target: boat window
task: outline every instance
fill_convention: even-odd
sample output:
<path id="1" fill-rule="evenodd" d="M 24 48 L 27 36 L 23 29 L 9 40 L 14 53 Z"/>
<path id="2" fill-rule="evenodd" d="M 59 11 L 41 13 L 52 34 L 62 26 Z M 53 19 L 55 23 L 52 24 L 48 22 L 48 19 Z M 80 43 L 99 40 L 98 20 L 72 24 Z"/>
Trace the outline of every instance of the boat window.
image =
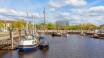
<path id="1" fill-rule="evenodd" d="M 21 38 L 23 39 L 21 40 L 30 40 L 34 39 L 34 36 L 26 36 Z"/>

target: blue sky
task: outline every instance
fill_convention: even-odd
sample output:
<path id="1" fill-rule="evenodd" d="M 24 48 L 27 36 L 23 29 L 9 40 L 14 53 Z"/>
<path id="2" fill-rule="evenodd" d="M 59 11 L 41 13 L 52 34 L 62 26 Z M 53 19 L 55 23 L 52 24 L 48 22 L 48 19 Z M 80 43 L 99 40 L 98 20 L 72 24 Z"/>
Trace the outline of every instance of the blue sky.
<path id="1" fill-rule="evenodd" d="M 90 23 L 99 24 L 97 25 L 102 24 L 104 24 L 104 0 L 0 0 L 0 18 L 3 19 L 9 20 L 20 19 L 24 19 L 30 21 L 32 21 L 32 17 L 33 15 L 38 22 L 40 21 L 41 23 L 43 20 L 43 9 L 46 8 L 46 14 L 47 20 L 45 21 L 50 22 L 54 22 L 58 20 L 69 20 L 70 24 L 75 24 L 84 23 L 88 23 L 86 22 Z M 28 17 L 27 15 L 28 12 Z"/>

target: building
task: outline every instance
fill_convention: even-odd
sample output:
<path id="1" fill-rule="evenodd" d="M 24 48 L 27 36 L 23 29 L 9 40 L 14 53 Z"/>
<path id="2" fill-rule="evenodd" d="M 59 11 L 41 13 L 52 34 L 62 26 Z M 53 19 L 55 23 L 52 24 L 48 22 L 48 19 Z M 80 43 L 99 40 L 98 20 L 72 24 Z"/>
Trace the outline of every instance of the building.
<path id="1" fill-rule="evenodd" d="M 69 25 L 69 20 L 57 20 L 56 23 L 58 29 L 64 29 L 65 26 Z"/>
<path id="2" fill-rule="evenodd" d="M 100 26 L 100 27 L 104 27 L 104 24 L 103 24 L 101 25 Z"/>
<path id="3" fill-rule="evenodd" d="M 68 25 L 69 25 L 69 21 L 67 20 L 59 20 L 55 22 L 57 23 L 55 24 L 63 26 Z"/>
<path id="4" fill-rule="evenodd" d="M 8 29 L 9 26 L 10 28 L 10 25 L 15 21 L 11 20 L 6 20 L 0 19 L 0 22 L 4 23 L 3 24 L 3 28 L 0 29 L 0 31 L 6 32 Z"/>
<path id="5" fill-rule="evenodd" d="M 100 28 L 104 30 L 104 24 L 103 24 L 99 26 L 101 27 Z"/>

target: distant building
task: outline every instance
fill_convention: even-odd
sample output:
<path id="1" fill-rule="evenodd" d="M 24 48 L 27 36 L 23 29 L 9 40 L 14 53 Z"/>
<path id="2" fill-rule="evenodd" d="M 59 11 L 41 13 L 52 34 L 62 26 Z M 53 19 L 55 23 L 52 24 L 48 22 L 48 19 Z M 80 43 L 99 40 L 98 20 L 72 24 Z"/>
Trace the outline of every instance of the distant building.
<path id="1" fill-rule="evenodd" d="M 104 23 L 103 25 L 100 25 L 100 27 L 104 27 Z"/>
<path id="2" fill-rule="evenodd" d="M 0 20 L 0 22 L 4 23 L 3 27 L 4 25 L 4 28 L 0 29 L 1 30 L 5 32 L 6 32 L 8 27 L 15 21 L 12 20 L 2 20 L 4 19 Z"/>
<path id="3" fill-rule="evenodd" d="M 55 22 L 57 23 L 55 24 L 63 26 L 68 25 L 69 25 L 69 21 L 67 20 L 59 20 Z"/>
<path id="4" fill-rule="evenodd" d="M 104 30 L 104 24 L 99 26 L 101 27 L 100 28 Z"/>
<path id="5" fill-rule="evenodd" d="M 56 23 L 58 29 L 64 29 L 64 26 L 69 25 L 69 21 L 67 20 L 57 20 Z"/>

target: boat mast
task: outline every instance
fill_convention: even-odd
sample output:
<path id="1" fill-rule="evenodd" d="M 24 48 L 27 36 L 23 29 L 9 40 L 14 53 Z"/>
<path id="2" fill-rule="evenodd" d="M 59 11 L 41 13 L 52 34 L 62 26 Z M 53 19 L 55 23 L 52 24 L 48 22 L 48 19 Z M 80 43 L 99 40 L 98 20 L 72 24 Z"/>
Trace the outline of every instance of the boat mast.
<path id="1" fill-rule="evenodd" d="M 26 24 L 25 35 L 28 35 L 28 22 L 26 20 Z M 27 17 L 28 16 L 28 12 L 26 12 Z"/>
<path id="2" fill-rule="evenodd" d="M 45 7 L 43 11 L 44 17 L 44 34 L 45 32 L 45 26 L 46 21 L 46 17 L 45 13 L 46 15 Z"/>
<path id="3" fill-rule="evenodd" d="M 33 17 L 33 34 L 36 33 L 36 25 L 35 22 L 36 24 L 35 20 L 35 16 L 31 16 Z M 34 31 L 34 29 L 35 29 L 35 30 Z"/>

